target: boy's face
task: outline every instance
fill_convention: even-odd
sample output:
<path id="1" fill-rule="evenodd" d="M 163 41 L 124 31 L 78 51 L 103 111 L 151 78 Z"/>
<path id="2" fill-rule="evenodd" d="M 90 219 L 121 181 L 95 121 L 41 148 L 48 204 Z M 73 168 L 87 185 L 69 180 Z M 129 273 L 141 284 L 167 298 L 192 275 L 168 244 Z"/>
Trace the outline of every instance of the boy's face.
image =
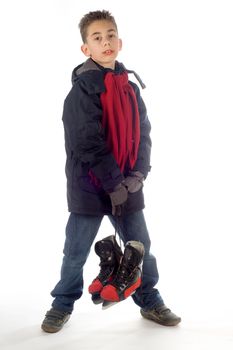
<path id="1" fill-rule="evenodd" d="M 90 24 L 87 30 L 87 34 L 86 43 L 83 44 L 81 48 L 82 52 L 87 56 L 92 58 L 96 62 L 105 68 L 109 68 L 114 69 L 115 67 L 115 60 L 122 46 L 122 41 L 118 38 L 118 34 L 116 29 L 112 22 L 105 20 L 97 20 Z"/>

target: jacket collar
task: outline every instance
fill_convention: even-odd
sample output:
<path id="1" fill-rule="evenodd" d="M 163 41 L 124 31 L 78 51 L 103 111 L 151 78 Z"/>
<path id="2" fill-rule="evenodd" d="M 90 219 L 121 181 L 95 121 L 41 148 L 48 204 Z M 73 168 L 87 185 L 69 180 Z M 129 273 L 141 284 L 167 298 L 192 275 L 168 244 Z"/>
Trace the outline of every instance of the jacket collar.
<path id="1" fill-rule="evenodd" d="M 82 85 L 84 84 L 89 93 L 99 93 L 105 91 L 104 80 L 104 75 L 109 71 L 113 71 L 112 69 L 102 67 L 90 58 L 83 63 L 74 68 L 72 75 L 72 84 L 74 85 L 77 80 L 82 81 Z M 140 77 L 135 71 L 131 70 L 127 70 L 123 64 L 116 61 L 116 67 L 114 71 L 117 74 L 119 74 L 125 71 L 128 73 L 133 73 L 135 77 L 138 81 L 143 89 L 146 87 L 142 81 Z"/>

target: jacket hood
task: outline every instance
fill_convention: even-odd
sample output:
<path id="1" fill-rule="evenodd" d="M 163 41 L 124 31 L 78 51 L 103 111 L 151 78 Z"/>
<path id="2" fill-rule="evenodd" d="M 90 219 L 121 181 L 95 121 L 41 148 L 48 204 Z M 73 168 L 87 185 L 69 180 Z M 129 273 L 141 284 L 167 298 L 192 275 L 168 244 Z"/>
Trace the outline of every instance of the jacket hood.
<path id="1" fill-rule="evenodd" d="M 99 71 L 101 70 L 97 65 L 92 59 L 88 59 L 88 60 L 74 68 L 72 72 L 71 81 L 72 79 L 72 84 L 74 84 L 80 75 L 83 73 L 94 70 L 95 71 Z"/>
<path id="2" fill-rule="evenodd" d="M 112 71 L 111 69 L 105 68 L 101 66 L 95 62 L 90 58 L 83 63 L 74 68 L 72 72 L 72 78 L 71 76 L 72 84 L 73 84 L 77 81 L 82 74 L 90 71 L 103 72 Z M 135 71 L 126 69 L 124 65 L 116 60 L 116 68 L 114 72 L 118 73 L 119 74 L 125 71 L 128 73 L 132 73 L 138 81 L 143 89 L 147 86 L 143 83 L 140 77 Z"/>

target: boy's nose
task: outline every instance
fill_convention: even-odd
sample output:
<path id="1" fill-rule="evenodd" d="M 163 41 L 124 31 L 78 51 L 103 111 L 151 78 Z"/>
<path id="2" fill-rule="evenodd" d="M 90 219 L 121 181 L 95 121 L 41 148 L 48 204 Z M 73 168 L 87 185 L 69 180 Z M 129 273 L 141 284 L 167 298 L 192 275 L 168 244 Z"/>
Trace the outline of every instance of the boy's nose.
<path id="1" fill-rule="evenodd" d="M 104 42 L 104 46 L 109 46 L 110 44 L 110 42 L 107 38 Z"/>

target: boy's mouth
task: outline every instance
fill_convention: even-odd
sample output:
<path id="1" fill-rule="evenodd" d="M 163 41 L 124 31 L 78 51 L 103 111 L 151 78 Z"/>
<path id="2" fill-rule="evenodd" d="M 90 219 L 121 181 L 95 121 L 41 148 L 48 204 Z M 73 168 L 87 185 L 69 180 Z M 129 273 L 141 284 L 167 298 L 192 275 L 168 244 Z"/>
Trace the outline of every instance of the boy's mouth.
<path id="1" fill-rule="evenodd" d="M 113 52 L 113 50 L 107 50 L 103 52 L 105 53 L 103 54 L 107 55 L 111 55 Z"/>

